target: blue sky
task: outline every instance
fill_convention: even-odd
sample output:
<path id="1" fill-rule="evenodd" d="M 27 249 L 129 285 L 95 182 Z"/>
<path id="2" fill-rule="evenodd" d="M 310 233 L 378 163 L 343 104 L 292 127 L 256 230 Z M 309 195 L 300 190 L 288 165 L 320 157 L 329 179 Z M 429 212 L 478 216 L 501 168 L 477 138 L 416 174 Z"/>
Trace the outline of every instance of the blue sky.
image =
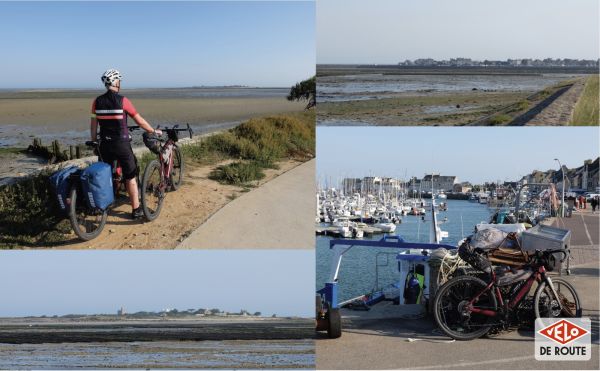
<path id="1" fill-rule="evenodd" d="M 314 251 L 286 250 L 197 250 L 191 251 L 6 251 L 0 253 L 0 297 L 2 301 L 0 316 L 57 315 L 72 313 L 114 313 L 123 305 L 128 312 L 144 310 L 158 311 L 167 308 L 187 309 L 192 308 L 218 308 L 229 311 L 244 309 L 251 311 L 260 311 L 265 315 L 297 315 L 309 317 L 314 316 L 314 282 L 315 272 Z"/>
<path id="2" fill-rule="evenodd" d="M 340 177 L 389 176 L 401 178 L 414 176 L 421 177 L 426 173 L 438 173 L 458 176 L 459 180 L 475 182 L 515 180 L 534 170 L 558 169 L 557 158 L 568 168 L 582 166 L 585 159 L 594 159 L 599 156 L 600 129 L 596 127 L 470 127 L 466 128 L 456 127 L 317 127 L 317 180 L 321 182 L 330 181 L 336 185 Z"/>
<path id="3" fill-rule="evenodd" d="M 309 2 L 46 2 L 0 2 L 0 47 L 2 51 L 0 88 L 93 88 L 99 86 L 101 74 L 108 68 L 117 68 L 123 73 L 127 87 L 163 87 L 205 85 L 289 86 L 314 74 L 315 54 L 315 3 Z"/>
<path id="4" fill-rule="evenodd" d="M 317 5 L 317 49 L 318 63 L 395 63 L 407 59 L 426 58 L 445 59 L 453 57 L 468 57 L 476 59 L 539 58 L 551 57 L 597 59 L 599 52 L 599 4 L 598 0 L 430 0 L 318 0 Z"/>

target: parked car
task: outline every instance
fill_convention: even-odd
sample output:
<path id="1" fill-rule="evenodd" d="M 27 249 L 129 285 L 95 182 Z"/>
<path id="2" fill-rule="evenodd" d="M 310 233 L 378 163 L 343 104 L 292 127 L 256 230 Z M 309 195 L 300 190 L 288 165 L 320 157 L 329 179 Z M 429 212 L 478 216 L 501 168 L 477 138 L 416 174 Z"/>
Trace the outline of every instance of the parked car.
<path id="1" fill-rule="evenodd" d="M 588 192 L 584 194 L 584 198 L 585 197 L 587 201 L 591 201 L 591 199 L 596 197 L 600 197 L 600 193 L 594 193 Z"/>

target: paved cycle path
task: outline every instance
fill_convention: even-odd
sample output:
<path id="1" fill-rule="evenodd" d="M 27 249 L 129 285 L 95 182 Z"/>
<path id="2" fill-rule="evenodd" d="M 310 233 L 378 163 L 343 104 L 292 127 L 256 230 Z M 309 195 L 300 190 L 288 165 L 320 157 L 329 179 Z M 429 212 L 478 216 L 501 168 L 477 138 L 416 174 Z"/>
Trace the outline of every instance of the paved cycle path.
<path id="1" fill-rule="evenodd" d="M 243 195 L 229 203 L 212 216 L 175 248 L 179 249 L 314 249 L 314 220 L 316 203 L 314 202 L 315 180 L 315 160 L 313 159 L 294 168 L 261 186 Z"/>

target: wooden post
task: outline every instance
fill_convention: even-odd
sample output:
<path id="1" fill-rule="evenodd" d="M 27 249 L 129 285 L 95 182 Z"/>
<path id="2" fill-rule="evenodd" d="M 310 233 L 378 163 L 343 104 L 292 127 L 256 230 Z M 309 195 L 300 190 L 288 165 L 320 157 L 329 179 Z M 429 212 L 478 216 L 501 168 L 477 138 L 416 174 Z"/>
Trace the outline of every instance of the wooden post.
<path id="1" fill-rule="evenodd" d="M 57 139 L 52 142 L 52 151 L 54 155 L 58 158 L 59 157 L 61 152 L 60 150 L 60 146 Z"/>
<path id="2" fill-rule="evenodd" d="M 81 145 L 77 145 L 76 148 L 76 158 L 79 159 L 81 158 Z"/>
<path id="3" fill-rule="evenodd" d="M 74 146 L 70 145 L 69 148 L 69 159 L 72 160 L 75 158 L 75 150 Z"/>

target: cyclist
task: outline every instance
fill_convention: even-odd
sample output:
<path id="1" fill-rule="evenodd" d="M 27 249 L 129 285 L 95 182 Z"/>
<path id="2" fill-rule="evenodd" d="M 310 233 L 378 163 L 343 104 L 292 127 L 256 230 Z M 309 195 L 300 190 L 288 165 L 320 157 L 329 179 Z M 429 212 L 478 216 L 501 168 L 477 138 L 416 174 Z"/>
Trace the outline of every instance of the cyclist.
<path id="1" fill-rule="evenodd" d="M 100 126 L 99 138 L 102 161 L 112 165 L 115 160 L 119 161 L 123 172 L 123 176 L 132 207 L 132 219 L 140 219 L 144 215 L 139 200 L 137 180 L 138 171 L 137 162 L 130 143 L 131 139 L 127 125 L 127 116 L 132 117 L 136 124 L 149 133 L 161 135 L 163 131 L 153 129 L 149 123 L 139 114 L 131 102 L 125 97 L 119 94 L 122 76 L 117 69 L 109 69 L 101 76 L 101 80 L 107 90 L 105 94 L 98 96 L 92 103 L 90 130 L 92 142 L 98 139 L 97 127 Z"/>

